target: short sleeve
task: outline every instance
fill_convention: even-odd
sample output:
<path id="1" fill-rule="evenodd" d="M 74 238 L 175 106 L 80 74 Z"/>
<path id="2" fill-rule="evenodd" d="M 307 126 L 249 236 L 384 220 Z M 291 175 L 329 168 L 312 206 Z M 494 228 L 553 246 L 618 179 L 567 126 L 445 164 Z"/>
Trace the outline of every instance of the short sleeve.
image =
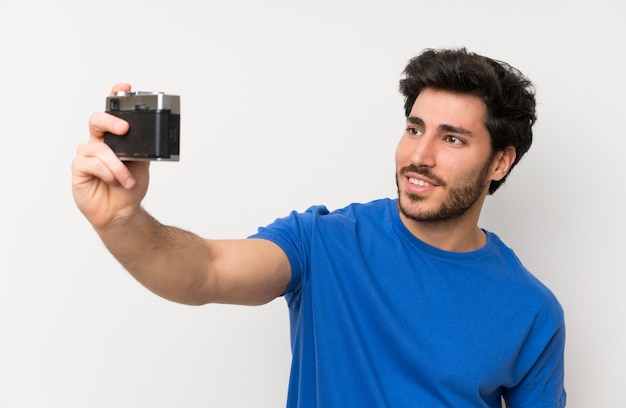
<path id="1" fill-rule="evenodd" d="M 529 368 L 520 383 L 504 390 L 504 396 L 510 408 L 563 408 L 566 404 L 566 393 L 564 387 L 564 362 L 565 326 L 562 309 L 557 303 L 553 309 L 545 313 L 546 317 L 538 317 L 527 342 L 520 351 L 519 361 Z"/>
<path id="2" fill-rule="evenodd" d="M 310 263 L 311 234 L 315 223 L 319 216 L 325 215 L 329 213 L 328 209 L 324 206 L 312 206 L 303 213 L 293 211 L 287 217 L 276 219 L 274 222 L 267 226 L 259 228 L 257 233 L 248 237 L 264 239 L 271 241 L 278 245 L 285 253 L 290 263 L 292 276 L 284 295 L 298 291 L 302 284 L 308 274 Z"/>

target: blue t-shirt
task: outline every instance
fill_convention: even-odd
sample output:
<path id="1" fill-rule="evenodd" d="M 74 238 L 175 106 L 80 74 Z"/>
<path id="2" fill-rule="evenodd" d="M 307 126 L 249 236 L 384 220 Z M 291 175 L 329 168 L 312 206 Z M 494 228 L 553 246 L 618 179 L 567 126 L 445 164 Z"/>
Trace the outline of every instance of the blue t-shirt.
<path id="1" fill-rule="evenodd" d="M 524 267 L 516 256 L 495 234 L 488 232 L 486 245 L 476 251 L 461 253 L 443 251 L 422 242 L 409 232 L 399 218 L 397 200 L 384 199 L 365 204 L 353 204 L 343 209 L 331 212 L 320 206 L 279 219 L 253 236 L 273 241 L 283 249 L 291 264 L 292 278 L 284 296 L 289 306 L 293 357 L 287 407 L 499 407 L 503 395 L 511 407 L 565 407 L 566 396 L 563 385 L 563 356 L 565 336 L 563 312 L 555 296 Z"/>

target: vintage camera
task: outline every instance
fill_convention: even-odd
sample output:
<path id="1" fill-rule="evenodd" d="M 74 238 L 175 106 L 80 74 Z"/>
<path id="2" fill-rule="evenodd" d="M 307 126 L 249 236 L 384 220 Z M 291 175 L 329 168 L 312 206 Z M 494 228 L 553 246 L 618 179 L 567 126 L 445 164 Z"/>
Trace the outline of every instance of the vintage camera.
<path id="1" fill-rule="evenodd" d="M 106 98 L 106 112 L 123 119 L 129 123 L 129 132 L 123 136 L 115 135 L 107 132 L 104 136 L 104 142 L 110 146 L 121 160 L 156 160 L 179 161 L 180 125 L 180 97 L 159 92 L 126 92 L 122 91 Z"/>

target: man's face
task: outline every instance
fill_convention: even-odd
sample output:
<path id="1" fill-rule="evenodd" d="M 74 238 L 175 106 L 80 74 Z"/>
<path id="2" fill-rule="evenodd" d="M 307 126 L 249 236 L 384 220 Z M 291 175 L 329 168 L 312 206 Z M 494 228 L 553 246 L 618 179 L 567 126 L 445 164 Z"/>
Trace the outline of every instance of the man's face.
<path id="1" fill-rule="evenodd" d="M 489 133 L 484 124 L 486 113 L 486 104 L 477 97 L 426 88 L 418 96 L 407 119 L 407 126 L 396 152 L 396 180 L 398 188 L 400 210 L 405 217 L 411 220 L 424 222 L 447 221 L 459 218 L 470 211 L 477 218 L 493 172 L 493 157 Z"/>

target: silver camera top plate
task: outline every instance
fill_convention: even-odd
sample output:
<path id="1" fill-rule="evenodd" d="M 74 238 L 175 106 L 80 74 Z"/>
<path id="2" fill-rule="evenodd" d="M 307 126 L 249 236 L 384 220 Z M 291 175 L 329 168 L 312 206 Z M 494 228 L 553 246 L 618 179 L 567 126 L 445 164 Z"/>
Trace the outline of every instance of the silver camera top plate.
<path id="1" fill-rule="evenodd" d="M 107 97 L 107 110 L 125 111 L 134 110 L 169 110 L 173 114 L 180 114 L 180 97 L 176 95 L 168 95 L 163 92 L 152 92 L 138 91 L 132 92 L 118 91 L 112 96 Z"/>

